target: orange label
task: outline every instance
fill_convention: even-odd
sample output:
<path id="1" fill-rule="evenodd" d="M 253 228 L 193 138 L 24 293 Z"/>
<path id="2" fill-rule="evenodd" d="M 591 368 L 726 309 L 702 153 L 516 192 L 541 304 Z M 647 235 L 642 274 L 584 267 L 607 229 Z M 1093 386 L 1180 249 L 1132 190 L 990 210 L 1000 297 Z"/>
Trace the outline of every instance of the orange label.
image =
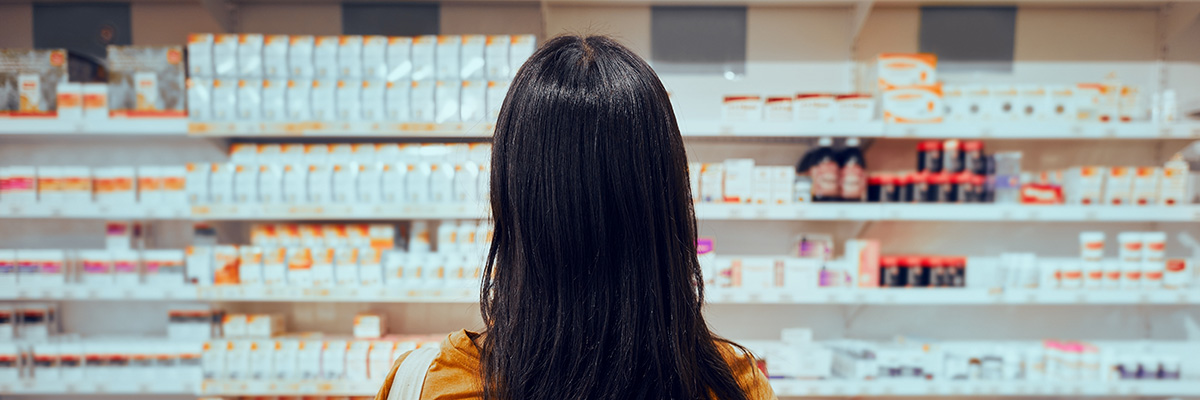
<path id="1" fill-rule="evenodd" d="M 1087 276 L 1089 280 L 1101 280 L 1105 277 L 1102 271 L 1091 271 L 1093 272 L 1089 272 Z"/>
<path id="2" fill-rule="evenodd" d="M 1115 272 L 1108 272 L 1106 275 L 1107 279 L 1112 280 L 1119 280 L 1121 276 L 1120 272 L 1113 271 Z"/>
<path id="3" fill-rule="evenodd" d="M 107 94 L 100 94 L 90 93 L 83 95 L 83 105 L 85 109 L 100 109 L 107 108 Z"/>
<path id="4" fill-rule="evenodd" d="M 161 182 L 158 178 L 150 177 L 139 177 L 138 182 L 140 191 L 147 191 L 160 190 Z"/>
<path id="5" fill-rule="evenodd" d="M 1129 271 L 1131 272 L 1126 272 L 1125 275 L 1126 279 L 1131 280 L 1140 280 L 1143 274 L 1139 271 Z"/>
<path id="6" fill-rule="evenodd" d="M 1162 280 L 1164 273 L 1161 271 L 1152 271 L 1150 272 L 1146 272 L 1144 276 L 1146 280 L 1151 281 L 1157 281 Z"/>
<path id="7" fill-rule="evenodd" d="M 77 93 L 69 93 L 59 92 L 57 97 L 58 99 L 58 106 L 61 108 L 76 108 L 82 106 L 82 96 Z"/>

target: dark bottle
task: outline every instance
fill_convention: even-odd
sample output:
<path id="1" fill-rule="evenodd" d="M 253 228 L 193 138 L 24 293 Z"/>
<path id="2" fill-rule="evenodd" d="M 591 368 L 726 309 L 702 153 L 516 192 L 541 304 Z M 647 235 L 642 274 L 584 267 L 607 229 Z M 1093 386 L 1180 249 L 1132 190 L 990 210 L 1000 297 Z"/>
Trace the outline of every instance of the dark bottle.
<path id="1" fill-rule="evenodd" d="M 929 140 L 918 143 L 917 172 L 923 172 L 936 173 L 942 171 L 943 162 L 942 158 L 943 142 L 936 140 Z"/>
<path id="2" fill-rule="evenodd" d="M 866 167 L 865 158 L 859 146 L 861 141 L 857 138 L 850 138 L 846 140 L 846 147 L 837 154 L 840 171 L 840 193 L 842 201 L 851 202 L 862 202 L 865 195 L 867 182 L 866 177 Z"/>
<path id="3" fill-rule="evenodd" d="M 808 161 L 808 173 L 812 180 L 812 194 L 814 202 L 829 202 L 841 200 L 841 186 L 839 185 L 840 169 L 836 154 L 832 148 L 832 138 L 824 137 L 819 139 L 817 148 L 813 149 L 805 156 Z"/>
<path id="4" fill-rule="evenodd" d="M 981 175 L 986 174 L 986 169 L 983 151 L 983 142 L 978 140 L 968 140 L 961 142 L 961 157 L 963 161 L 963 170 L 974 174 Z"/>

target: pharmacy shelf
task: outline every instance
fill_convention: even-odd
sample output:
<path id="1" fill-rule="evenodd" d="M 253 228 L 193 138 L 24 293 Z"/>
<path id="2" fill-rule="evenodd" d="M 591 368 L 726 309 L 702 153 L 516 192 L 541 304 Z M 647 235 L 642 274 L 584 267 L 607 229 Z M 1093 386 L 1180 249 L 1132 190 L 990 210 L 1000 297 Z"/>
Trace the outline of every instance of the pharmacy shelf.
<path id="1" fill-rule="evenodd" d="M 23 379 L 16 381 L 0 381 L 0 396 L 7 395 L 158 395 L 188 395 L 196 393 L 199 388 L 198 380 L 165 378 L 147 382 L 140 382 L 118 379 L 101 382 L 91 382 L 66 379 Z"/>
<path id="2" fill-rule="evenodd" d="M 884 131 L 884 125 L 882 121 L 861 122 L 817 122 L 807 123 L 785 122 L 734 122 L 712 121 L 694 121 L 680 120 L 680 129 L 683 136 L 703 138 L 713 137 L 722 138 L 753 137 L 774 138 L 785 137 L 819 137 L 823 136 L 840 137 L 880 137 Z"/>
<path id="3" fill-rule="evenodd" d="M 90 203 L 62 204 L 10 204 L 0 203 L 0 219 L 9 218 L 34 219 L 60 218 L 71 219 L 191 219 L 191 213 L 187 207 L 179 206 L 149 206 L 137 204 L 123 205 L 114 205 Z"/>
<path id="4" fill-rule="evenodd" d="M 200 385 L 200 389 L 196 394 L 206 396 L 284 396 L 288 395 L 347 396 L 371 396 L 377 393 L 382 384 L 382 380 L 319 380 L 283 381 L 225 380 L 205 380 Z"/>
<path id="5" fill-rule="evenodd" d="M 240 205 L 222 206 L 212 205 L 191 207 L 191 216 L 196 219 L 205 220 L 394 220 L 417 219 L 482 219 L 488 217 L 484 204 L 443 204 L 372 205 L 368 204 L 350 205 L 306 205 L 302 206 L 266 205 Z"/>
<path id="6" fill-rule="evenodd" d="M 962 288 L 908 289 L 807 289 L 790 291 L 776 290 L 753 291 L 712 288 L 707 293 L 708 303 L 716 305 L 759 304 L 850 305 L 1079 305 L 1200 305 L 1200 290 L 1137 290 L 1068 289 L 1048 290 L 1024 289 L 1015 290 Z M 0 285 L 0 300 L 101 301 L 212 301 L 235 302 L 362 302 L 385 303 L 476 303 L 479 297 L 476 288 L 415 288 L 407 286 L 376 286 L 311 288 L 225 285 L 219 286 L 190 286 L 113 285 L 105 286 L 75 284 L 56 286 Z"/>
<path id="7" fill-rule="evenodd" d="M 95 134 L 100 135 L 122 135 L 145 136 L 149 135 L 168 136 L 184 136 L 187 131 L 188 120 L 181 118 L 129 119 L 82 120 L 70 120 L 25 118 L 13 118 L 11 119 L 0 119 L 0 135 L 22 135 L 26 136 L 45 135 L 62 136 Z"/>
<path id="8" fill-rule="evenodd" d="M 492 137 L 493 123 L 403 123 L 381 122 L 190 122 L 186 128 L 187 134 L 194 137 L 282 138 L 297 137 L 325 138 L 329 137 L 450 138 L 468 138 L 483 139 Z"/>
<path id="9" fill-rule="evenodd" d="M 1104 397 L 1171 396 L 1200 396 L 1200 381 L 1139 381 L 1105 382 L 1038 381 L 948 381 L 898 380 L 882 380 L 858 382 L 830 380 L 820 381 L 773 379 L 771 385 L 778 397 L 792 397 L 902 396 L 946 397 L 1000 396 L 1077 397 L 1081 396 Z"/>
<path id="10" fill-rule="evenodd" d="M 873 221 L 877 220 L 900 221 L 1015 221 L 1038 222 L 1082 221 L 1111 222 L 1183 222 L 1200 221 L 1200 206 L 1102 206 L 961 204 L 848 204 L 828 203 L 781 205 L 698 203 L 695 207 L 696 218 L 707 220 L 849 220 Z"/>
<path id="11" fill-rule="evenodd" d="M 946 122 L 935 124 L 886 124 L 882 137 L 899 138 L 952 138 L 975 139 L 1191 139 L 1200 138 L 1200 123 L 1159 124 L 1153 123 L 1112 123 L 1108 124 L 1096 123 L 1018 122 L 1004 123 L 953 122 Z"/>

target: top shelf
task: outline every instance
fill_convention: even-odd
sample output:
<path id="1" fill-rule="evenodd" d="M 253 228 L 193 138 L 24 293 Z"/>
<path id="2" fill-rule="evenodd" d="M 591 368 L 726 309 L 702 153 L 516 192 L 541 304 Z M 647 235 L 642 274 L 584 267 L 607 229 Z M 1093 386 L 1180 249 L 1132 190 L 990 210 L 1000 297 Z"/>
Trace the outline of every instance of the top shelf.
<path id="1" fill-rule="evenodd" d="M 1068 140 L 1125 139 L 1159 140 L 1164 139 L 1200 139 L 1200 122 L 1162 124 L 1145 122 L 1112 124 L 1047 122 L 907 124 L 886 124 L 880 121 L 866 122 L 823 122 L 801 123 L 699 121 L 682 120 L 680 124 L 683 136 L 698 138 L 798 138 L 821 137 L 910 138 L 1014 139 L 1023 140 L 1049 139 Z M 0 119 L 0 136 L 43 137 L 82 136 L 165 136 L 211 138 L 404 138 L 490 139 L 494 123 L 444 123 L 338 122 L 192 122 L 180 119 L 130 120 L 106 120 Z"/>

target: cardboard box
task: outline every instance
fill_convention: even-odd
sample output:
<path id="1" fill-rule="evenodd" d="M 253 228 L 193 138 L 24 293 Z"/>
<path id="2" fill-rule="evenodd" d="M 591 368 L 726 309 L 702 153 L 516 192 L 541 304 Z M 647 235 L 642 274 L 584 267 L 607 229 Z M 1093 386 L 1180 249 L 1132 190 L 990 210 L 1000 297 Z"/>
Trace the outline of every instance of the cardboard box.
<path id="1" fill-rule="evenodd" d="M 726 122 L 744 122 L 761 121 L 763 115 L 762 111 L 763 105 L 763 101 L 761 97 L 756 95 L 744 95 L 740 96 L 725 96 L 723 103 L 723 117 Z"/>
<path id="2" fill-rule="evenodd" d="M 940 123 L 943 119 L 942 113 L 944 109 L 942 102 L 940 85 L 932 85 L 928 86 L 912 86 L 895 88 L 884 92 L 883 97 L 884 118 L 886 122 L 895 123 Z"/>
<path id="3" fill-rule="evenodd" d="M 892 53 L 885 53 L 877 56 L 877 71 L 880 88 L 885 89 L 904 86 L 932 85 L 938 82 L 936 71 L 937 63 L 937 58 L 935 54 L 921 53 L 912 54 Z"/>
<path id="4" fill-rule="evenodd" d="M 793 105 L 796 121 L 819 122 L 833 121 L 836 110 L 836 98 L 833 94 L 810 93 L 796 95 Z"/>

